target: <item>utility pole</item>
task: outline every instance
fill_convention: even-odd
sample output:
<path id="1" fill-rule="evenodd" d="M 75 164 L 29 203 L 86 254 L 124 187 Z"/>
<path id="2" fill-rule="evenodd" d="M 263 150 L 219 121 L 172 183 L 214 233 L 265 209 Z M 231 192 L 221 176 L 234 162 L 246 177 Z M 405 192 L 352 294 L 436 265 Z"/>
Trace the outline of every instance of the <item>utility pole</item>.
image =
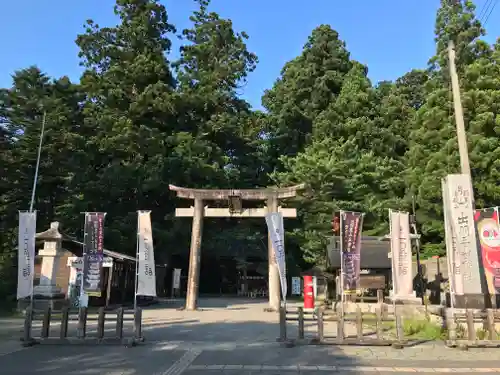
<path id="1" fill-rule="evenodd" d="M 461 168 L 461 173 L 467 175 L 471 175 L 469 160 L 467 140 L 465 129 L 463 114 L 458 76 L 456 70 L 455 58 L 456 59 L 454 42 L 451 39 L 448 44 L 449 67 L 450 71 L 454 106 L 456 124 L 456 128 Z"/>

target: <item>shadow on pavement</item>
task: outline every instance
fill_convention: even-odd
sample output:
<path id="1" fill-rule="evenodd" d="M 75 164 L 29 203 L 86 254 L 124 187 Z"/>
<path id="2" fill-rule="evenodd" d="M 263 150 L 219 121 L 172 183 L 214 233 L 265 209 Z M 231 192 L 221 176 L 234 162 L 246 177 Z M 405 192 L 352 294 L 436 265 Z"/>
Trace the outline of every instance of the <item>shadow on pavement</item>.
<path id="1" fill-rule="evenodd" d="M 326 359 L 331 363 L 342 363 L 347 366 L 359 365 L 358 359 L 345 357 L 340 348 L 329 347 L 325 348 L 305 349 L 303 347 L 285 348 L 276 342 L 277 323 L 253 321 L 201 323 L 195 319 L 188 319 L 184 322 L 180 321 L 148 324 L 144 327 L 144 335 L 147 340 L 144 344 L 133 348 L 118 346 L 85 346 L 75 345 L 59 346 L 39 345 L 0 357 L 1 373 L 12 375 L 29 374 L 61 374 L 70 375 L 85 374 L 114 375 L 118 374 L 137 375 L 165 374 L 169 367 L 172 374 L 242 374 L 259 373 L 262 369 L 262 365 L 272 367 L 264 373 L 273 374 L 299 374 L 298 366 L 324 364 Z M 274 367 L 287 366 L 273 372 Z M 357 374 L 354 370 L 349 374 Z"/>
<path id="2" fill-rule="evenodd" d="M 267 298 L 261 298 L 231 297 L 201 297 L 198 301 L 198 308 L 204 310 L 215 308 L 215 309 L 222 308 L 238 310 L 246 308 L 242 307 L 237 307 L 241 305 L 265 305 L 268 300 Z M 145 307 L 148 309 L 177 308 L 185 308 L 185 298 L 178 298 L 174 299 L 164 298 L 160 298 L 159 303 Z"/>

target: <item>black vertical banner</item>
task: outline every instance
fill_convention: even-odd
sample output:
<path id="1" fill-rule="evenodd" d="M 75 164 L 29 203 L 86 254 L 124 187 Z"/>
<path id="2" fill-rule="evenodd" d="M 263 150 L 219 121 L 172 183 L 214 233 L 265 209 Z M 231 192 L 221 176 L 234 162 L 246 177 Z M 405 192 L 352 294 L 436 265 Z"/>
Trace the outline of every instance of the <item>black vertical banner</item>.
<path id="1" fill-rule="evenodd" d="M 360 274 L 360 262 L 361 240 L 361 236 L 363 221 L 363 213 L 355 212 L 341 212 L 341 226 L 340 230 L 342 258 L 341 267 L 343 278 L 343 294 L 355 294 L 359 288 Z"/>
<path id="2" fill-rule="evenodd" d="M 82 282 L 83 280 L 83 291 L 90 296 L 101 296 L 102 285 L 103 253 L 103 228 L 105 213 L 97 212 L 99 213 L 86 213 L 85 216 L 84 239 L 84 245 L 83 264 L 84 262 Z"/>

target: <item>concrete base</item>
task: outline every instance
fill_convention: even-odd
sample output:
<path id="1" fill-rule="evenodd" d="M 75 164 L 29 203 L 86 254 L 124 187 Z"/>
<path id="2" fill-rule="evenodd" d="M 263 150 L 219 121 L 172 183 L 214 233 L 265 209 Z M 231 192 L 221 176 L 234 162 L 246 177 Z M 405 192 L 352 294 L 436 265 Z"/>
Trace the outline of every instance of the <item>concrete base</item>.
<path id="1" fill-rule="evenodd" d="M 54 311 L 60 311 L 64 307 L 70 305 L 70 301 L 66 299 L 64 294 L 60 294 L 49 297 L 41 296 L 34 296 L 33 301 L 33 310 L 46 310 L 48 306 Z M 18 300 L 18 311 L 25 311 L 29 307 L 31 303 L 30 299 Z"/>
<path id="2" fill-rule="evenodd" d="M 54 296 L 58 295 L 62 293 L 61 289 L 54 285 L 38 285 L 34 287 L 33 294 L 36 298 L 38 296 L 46 298 L 44 297 L 46 297 L 50 298 Z"/>
<path id="3" fill-rule="evenodd" d="M 390 296 L 386 298 L 387 302 L 386 303 L 401 305 L 422 305 L 422 299 L 413 295 L 409 295 L 407 296 Z"/>
<path id="4" fill-rule="evenodd" d="M 34 339 L 35 344 L 54 345 L 64 345 L 62 346 L 71 345 L 93 346 L 98 345 L 123 345 L 129 347 L 135 347 L 145 340 L 142 338 L 129 337 L 127 338 L 118 338 L 108 337 L 100 339 L 96 338 L 87 338 L 83 339 L 73 338 L 54 338 L 43 338 Z"/>
<path id="5" fill-rule="evenodd" d="M 50 307 L 52 311 L 60 311 L 64 307 L 69 305 L 69 299 L 68 301 L 63 294 L 49 298 L 37 298 L 35 295 L 34 302 L 34 310 L 44 310 Z"/>
<path id="6" fill-rule="evenodd" d="M 467 294 L 463 295 L 455 295 L 454 307 L 457 308 L 481 309 L 488 308 L 498 308 L 498 302 L 495 295 L 483 294 Z M 450 306 L 449 296 L 448 292 L 447 301 L 447 306 Z"/>

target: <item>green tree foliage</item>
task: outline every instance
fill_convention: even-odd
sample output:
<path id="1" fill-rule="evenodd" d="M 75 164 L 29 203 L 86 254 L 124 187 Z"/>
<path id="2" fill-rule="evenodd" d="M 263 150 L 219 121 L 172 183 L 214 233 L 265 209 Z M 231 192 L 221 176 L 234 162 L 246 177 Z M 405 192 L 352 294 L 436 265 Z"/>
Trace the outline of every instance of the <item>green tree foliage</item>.
<path id="1" fill-rule="evenodd" d="M 313 130 L 313 123 L 317 116 L 331 104 L 342 89 L 344 77 L 351 69 L 351 62 L 344 42 L 340 40 L 337 32 L 327 25 L 321 25 L 314 30 L 305 45 L 301 55 L 286 64 L 282 70 L 281 76 L 275 83 L 272 89 L 266 91 L 262 99 L 263 104 L 269 113 L 268 120 L 268 132 L 271 140 L 269 157 L 275 164 L 269 163 L 275 168 L 281 167 L 276 162 L 282 154 L 293 156 L 302 151 L 310 141 L 310 137 Z"/>
<path id="2" fill-rule="evenodd" d="M 84 141 L 79 133 L 79 125 L 82 119 L 80 102 L 83 98 L 78 87 L 74 85 L 65 77 L 55 80 L 44 74 L 36 67 L 31 67 L 14 73 L 12 88 L 0 90 L 0 110 L 2 145 L 1 160 L 2 176 L 0 180 L 1 249 L 0 274 L 8 274 L 12 271 L 2 270 L 3 264 L 8 264 L 11 268 L 16 242 L 18 210 L 25 210 L 29 209 L 42 123 L 45 115 L 46 121 L 36 197 L 34 208 L 37 210 L 39 226 L 46 227 L 50 221 L 59 220 L 64 222 L 66 218 L 60 209 L 73 194 L 71 181 L 79 169 L 78 163 Z M 10 278 L 2 276 L 2 281 Z"/>
<path id="3" fill-rule="evenodd" d="M 107 223 L 110 227 L 106 235 L 108 242 L 125 251 L 133 252 L 137 209 L 153 209 L 153 218 L 161 220 L 170 208 L 168 204 L 168 177 L 171 171 L 169 157 L 179 140 L 172 138 L 175 128 L 176 110 L 175 84 L 166 54 L 170 51 L 171 43 L 168 35 L 176 30 L 169 22 L 165 7 L 158 2 L 150 0 L 116 0 L 115 13 L 121 21 L 116 27 L 101 27 L 88 19 L 85 34 L 78 35 L 76 42 L 80 49 L 79 55 L 85 70 L 81 79 L 81 86 L 86 95 L 83 107 L 85 118 L 82 131 L 88 134 L 85 150 L 86 159 L 76 181 L 81 191 L 75 195 L 68 210 L 76 217 L 76 212 L 104 210 L 108 213 Z"/>
<path id="4" fill-rule="evenodd" d="M 404 167 L 402 160 L 405 148 L 404 130 L 400 124 L 405 115 L 399 112 L 408 104 L 392 94 L 398 90 L 389 83 L 374 89 L 366 76 L 367 68 L 357 62 L 351 61 L 352 68 L 345 76 L 341 90 L 331 103 L 318 115 L 313 123 L 312 143 L 295 157 L 283 157 L 284 171 L 274 175 L 278 182 L 284 185 L 301 181 L 307 182 L 308 188 L 306 193 L 299 198 L 302 221 L 302 227 L 295 230 L 294 234 L 304 251 L 308 260 L 316 263 L 324 259 L 326 236 L 331 235 L 330 221 L 333 213 L 342 209 L 366 212 L 365 227 L 368 233 L 382 234 L 386 227 L 384 218 L 387 214 L 387 208 L 401 208 L 405 190 L 404 182 L 400 173 Z"/>
<path id="5" fill-rule="evenodd" d="M 225 187 L 238 183 L 245 167 L 246 155 L 257 151 L 250 141 L 259 134 L 258 122 L 250 111 L 248 103 L 239 97 L 237 91 L 246 80 L 248 74 L 254 70 L 257 62 L 256 55 L 248 51 L 245 42 L 248 37 L 245 32 L 239 33 L 235 32 L 231 21 L 220 17 L 217 13 L 208 11 L 210 1 L 198 0 L 199 8 L 190 18 L 193 24 L 192 28 L 183 30 L 182 37 L 188 43 L 181 47 L 181 58 L 174 63 L 177 72 L 178 90 L 181 99 L 180 118 L 178 119 L 186 132 L 198 142 L 204 144 L 209 153 L 206 155 L 208 164 L 215 168 L 211 175 L 201 172 L 194 183 L 199 185 L 199 178 L 204 178 L 209 186 Z"/>
<path id="6" fill-rule="evenodd" d="M 460 173 L 454 114 L 448 67 L 447 45 L 449 40 L 453 40 L 456 46 L 456 61 L 460 82 L 468 139 L 472 173 L 477 207 L 488 207 L 498 204 L 499 192 L 496 181 L 498 177 L 497 167 L 500 145 L 498 138 L 498 97 L 500 93 L 500 82 L 498 76 L 498 56 L 494 52 L 494 48 L 479 38 L 485 33 L 474 15 L 474 5 L 469 1 L 442 1 L 436 20 L 436 54 L 430 61 L 430 79 L 424 87 L 425 100 L 417 111 L 410 139 L 410 149 L 408 153 L 408 190 L 417 196 L 418 207 L 418 220 L 421 225 L 424 236 L 424 250 L 429 254 L 442 254 L 444 250 L 444 232 L 442 212 L 441 179 L 451 173 Z"/>
<path id="7" fill-rule="evenodd" d="M 231 21 L 220 17 L 217 13 L 209 11 L 210 2 L 206 0 L 198 0 L 199 9 L 190 17 L 193 26 L 182 31 L 182 38 L 186 42 L 181 48 L 181 57 L 174 63 L 178 83 L 177 90 L 180 105 L 178 121 L 182 126 L 183 134 L 207 152 L 199 155 L 201 164 L 206 170 L 195 170 L 191 181 L 182 182 L 185 186 L 216 188 L 249 188 L 259 186 L 265 186 L 268 180 L 266 172 L 262 167 L 263 141 L 259 137 L 265 124 L 258 114 L 252 112 L 248 103 L 239 97 L 238 92 L 257 64 L 257 56 L 248 50 L 246 44 L 248 37 L 244 32 L 238 33 L 234 29 Z M 263 230 L 263 223 L 243 221 L 235 219 L 225 221 L 221 231 L 220 219 L 215 220 L 206 220 L 206 233 L 213 233 L 213 237 L 206 237 L 204 250 L 223 256 L 245 246 L 248 254 L 260 250 Z M 241 244 L 243 237 L 247 240 L 245 245 Z"/>

